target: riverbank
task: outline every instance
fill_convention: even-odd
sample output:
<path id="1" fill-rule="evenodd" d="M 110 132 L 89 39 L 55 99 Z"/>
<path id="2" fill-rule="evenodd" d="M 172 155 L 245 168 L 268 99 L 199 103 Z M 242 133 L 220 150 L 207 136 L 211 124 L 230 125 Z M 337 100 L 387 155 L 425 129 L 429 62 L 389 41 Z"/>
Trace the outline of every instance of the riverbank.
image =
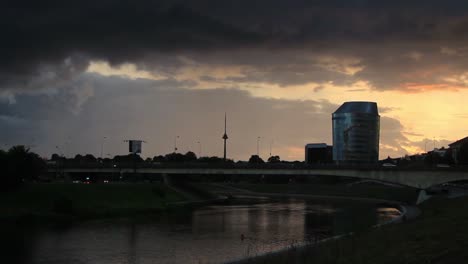
<path id="1" fill-rule="evenodd" d="M 0 221 L 24 221 L 28 222 L 35 221 L 64 220 L 81 220 L 101 218 L 134 216 L 144 214 L 157 213 L 169 209 L 171 204 L 188 201 L 186 197 L 162 184 L 156 183 L 134 184 L 130 183 L 120 184 L 27 184 L 15 192 L 0 193 L 0 208 L 2 212 Z"/>
<path id="2" fill-rule="evenodd" d="M 230 192 L 234 193 L 239 192 L 244 194 L 248 193 L 252 195 L 277 196 L 304 198 L 329 199 L 341 199 L 365 201 L 380 203 L 397 203 L 414 204 L 419 194 L 419 190 L 415 188 L 405 187 L 391 187 L 382 185 L 368 184 L 351 185 L 343 184 L 305 184 L 301 183 L 279 184 L 273 184 L 259 183 L 255 184 L 249 183 L 239 183 L 235 184 L 231 183 L 222 185 L 218 184 L 218 192 Z M 220 190 L 223 186 L 225 190 Z"/>
<path id="3" fill-rule="evenodd" d="M 420 205 L 421 215 L 415 219 L 406 219 L 403 223 L 395 225 L 385 225 L 377 228 L 373 228 L 334 240 L 329 240 L 319 244 L 297 248 L 292 247 L 288 250 L 242 261 L 236 263 L 249 263 L 253 264 L 266 263 L 274 264 L 285 263 L 358 263 L 366 264 L 385 263 L 436 263 L 440 264 L 451 263 L 464 263 L 468 256 L 466 249 L 468 245 L 468 212 L 464 209 L 468 203 L 468 197 L 463 197 L 451 199 L 436 197 Z"/>

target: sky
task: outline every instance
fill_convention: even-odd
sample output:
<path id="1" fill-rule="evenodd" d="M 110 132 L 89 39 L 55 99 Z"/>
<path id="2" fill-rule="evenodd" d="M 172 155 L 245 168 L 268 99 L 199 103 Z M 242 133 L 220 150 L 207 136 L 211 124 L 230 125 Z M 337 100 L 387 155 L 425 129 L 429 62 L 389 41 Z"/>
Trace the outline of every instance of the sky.
<path id="1" fill-rule="evenodd" d="M 18 144 L 25 145 L 46 158 L 54 152 L 68 157 L 88 153 L 105 157 L 127 154 L 126 138 L 145 140 L 142 156 L 149 157 L 173 152 L 176 144 L 179 152 L 193 151 L 204 156 L 223 156 L 224 113 L 228 119 L 228 157 L 237 160 L 246 160 L 259 149 L 260 156 L 266 160 L 270 154 L 278 155 L 284 160 L 303 160 L 305 143 L 332 143 L 331 114 L 345 101 L 377 101 L 381 118 L 380 137 L 380 158 L 397 157 L 442 147 L 468 135 L 468 109 L 465 105 L 468 92 L 468 1 L 367 1 L 363 0 L 291 1 L 268 0 L 230 1 L 199 0 L 135 1 L 6 1 L 0 12 L 2 35 L 0 46 L 0 148 L 5 149 Z"/>

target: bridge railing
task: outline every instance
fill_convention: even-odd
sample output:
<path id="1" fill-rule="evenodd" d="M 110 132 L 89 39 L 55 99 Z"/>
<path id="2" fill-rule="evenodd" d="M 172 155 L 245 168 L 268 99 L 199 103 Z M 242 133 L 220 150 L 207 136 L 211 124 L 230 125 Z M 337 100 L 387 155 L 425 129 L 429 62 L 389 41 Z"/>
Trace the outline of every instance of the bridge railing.
<path id="1" fill-rule="evenodd" d="M 423 170 L 460 171 L 460 170 L 464 171 L 468 170 L 468 167 L 450 167 L 446 168 L 424 167 L 383 167 L 378 164 L 373 165 L 353 164 L 342 165 L 330 164 L 307 164 L 303 162 L 261 163 L 263 164 L 259 164 L 243 162 L 232 163 L 234 162 L 220 163 L 186 162 L 177 163 L 173 162 L 157 163 L 159 162 L 140 162 L 136 163 L 128 162 L 78 162 L 71 160 L 64 160 L 62 161 L 48 164 L 48 171 L 70 169 L 93 169 L 104 168 L 127 169 L 165 168 L 169 168 L 198 169 L 332 169 L 377 170 L 390 170 L 419 171 Z"/>

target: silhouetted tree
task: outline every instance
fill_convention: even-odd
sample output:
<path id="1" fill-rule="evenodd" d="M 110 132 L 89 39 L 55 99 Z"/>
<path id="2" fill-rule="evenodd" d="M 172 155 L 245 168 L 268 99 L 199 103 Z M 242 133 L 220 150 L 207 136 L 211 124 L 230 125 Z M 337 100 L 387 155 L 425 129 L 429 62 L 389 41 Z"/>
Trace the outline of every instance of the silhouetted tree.
<path id="1" fill-rule="evenodd" d="M 217 157 L 215 156 L 211 156 L 213 157 L 200 157 L 198 160 L 198 162 L 203 163 L 222 163 L 224 162 L 223 158 Z M 227 158 L 226 162 L 230 163 L 234 162 L 232 160 L 228 159 Z"/>
<path id="2" fill-rule="evenodd" d="M 248 162 L 254 164 L 264 163 L 263 159 L 262 159 L 257 155 L 252 155 L 249 160 Z"/>
<path id="3" fill-rule="evenodd" d="M 97 159 L 91 154 L 86 154 L 83 158 L 84 161 L 87 162 L 94 163 L 92 162 L 97 162 Z"/>
<path id="4" fill-rule="evenodd" d="M 189 151 L 185 154 L 185 158 L 184 156 L 185 160 L 183 161 L 188 162 L 192 162 L 197 160 L 197 157 L 195 153 L 191 151 Z"/>
<path id="5" fill-rule="evenodd" d="M 117 163 L 134 163 L 134 162 L 138 163 L 143 161 L 143 159 L 137 154 L 129 154 L 127 155 L 118 155 L 113 158 L 113 161 Z"/>
<path id="6" fill-rule="evenodd" d="M 165 155 L 165 160 L 168 162 L 184 162 L 186 156 L 180 153 L 170 153 Z"/>
<path id="7" fill-rule="evenodd" d="M 55 153 L 51 155 L 51 160 L 54 161 L 59 161 L 63 158 L 58 154 Z"/>
<path id="8" fill-rule="evenodd" d="M 164 162 L 166 161 L 164 156 L 160 155 L 156 156 L 153 157 L 153 162 Z"/>
<path id="9" fill-rule="evenodd" d="M 23 181 L 28 180 L 33 180 L 37 179 L 40 175 L 46 171 L 46 162 L 35 153 L 29 152 L 29 149 L 22 146 L 14 146 L 7 152 L 3 152 L 0 156 L 0 161 L 2 164 L 2 168 L 4 168 L 3 178 L 0 184 L 2 190 L 11 190 L 19 187 Z"/>
<path id="10" fill-rule="evenodd" d="M 268 163 L 279 163 L 281 162 L 280 157 L 276 155 L 277 156 L 272 156 L 268 158 Z"/>

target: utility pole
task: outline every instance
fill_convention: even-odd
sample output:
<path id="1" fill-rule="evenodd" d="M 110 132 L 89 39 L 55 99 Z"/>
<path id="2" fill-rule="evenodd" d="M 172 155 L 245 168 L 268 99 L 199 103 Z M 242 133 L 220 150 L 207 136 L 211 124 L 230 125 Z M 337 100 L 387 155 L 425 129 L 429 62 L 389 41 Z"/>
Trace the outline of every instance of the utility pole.
<path id="1" fill-rule="evenodd" d="M 201 156 L 201 142 L 199 141 L 197 141 L 198 145 L 198 158 L 202 157 Z"/>
<path id="2" fill-rule="evenodd" d="M 174 153 L 176 153 L 178 149 L 177 146 L 177 138 L 179 138 L 179 136 L 175 136 L 174 141 Z"/>
<path id="3" fill-rule="evenodd" d="M 103 158 L 103 154 L 104 142 L 106 138 L 107 137 L 103 137 L 101 143 L 101 154 L 100 155 L 102 161 Z"/>
<path id="4" fill-rule="evenodd" d="M 269 156 L 272 157 L 272 150 L 273 140 L 271 140 L 270 143 L 270 151 Z"/>
<path id="5" fill-rule="evenodd" d="M 227 116 L 225 112 L 225 125 L 224 134 L 222 138 L 224 141 L 224 151 L 223 160 L 225 163 L 226 159 L 226 143 L 228 138 L 227 133 Z"/>
<path id="6" fill-rule="evenodd" d="M 262 137 L 258 136 L 257 139 L 257 156 L 259 156 L 259 148 L 260 138 Z"/>

